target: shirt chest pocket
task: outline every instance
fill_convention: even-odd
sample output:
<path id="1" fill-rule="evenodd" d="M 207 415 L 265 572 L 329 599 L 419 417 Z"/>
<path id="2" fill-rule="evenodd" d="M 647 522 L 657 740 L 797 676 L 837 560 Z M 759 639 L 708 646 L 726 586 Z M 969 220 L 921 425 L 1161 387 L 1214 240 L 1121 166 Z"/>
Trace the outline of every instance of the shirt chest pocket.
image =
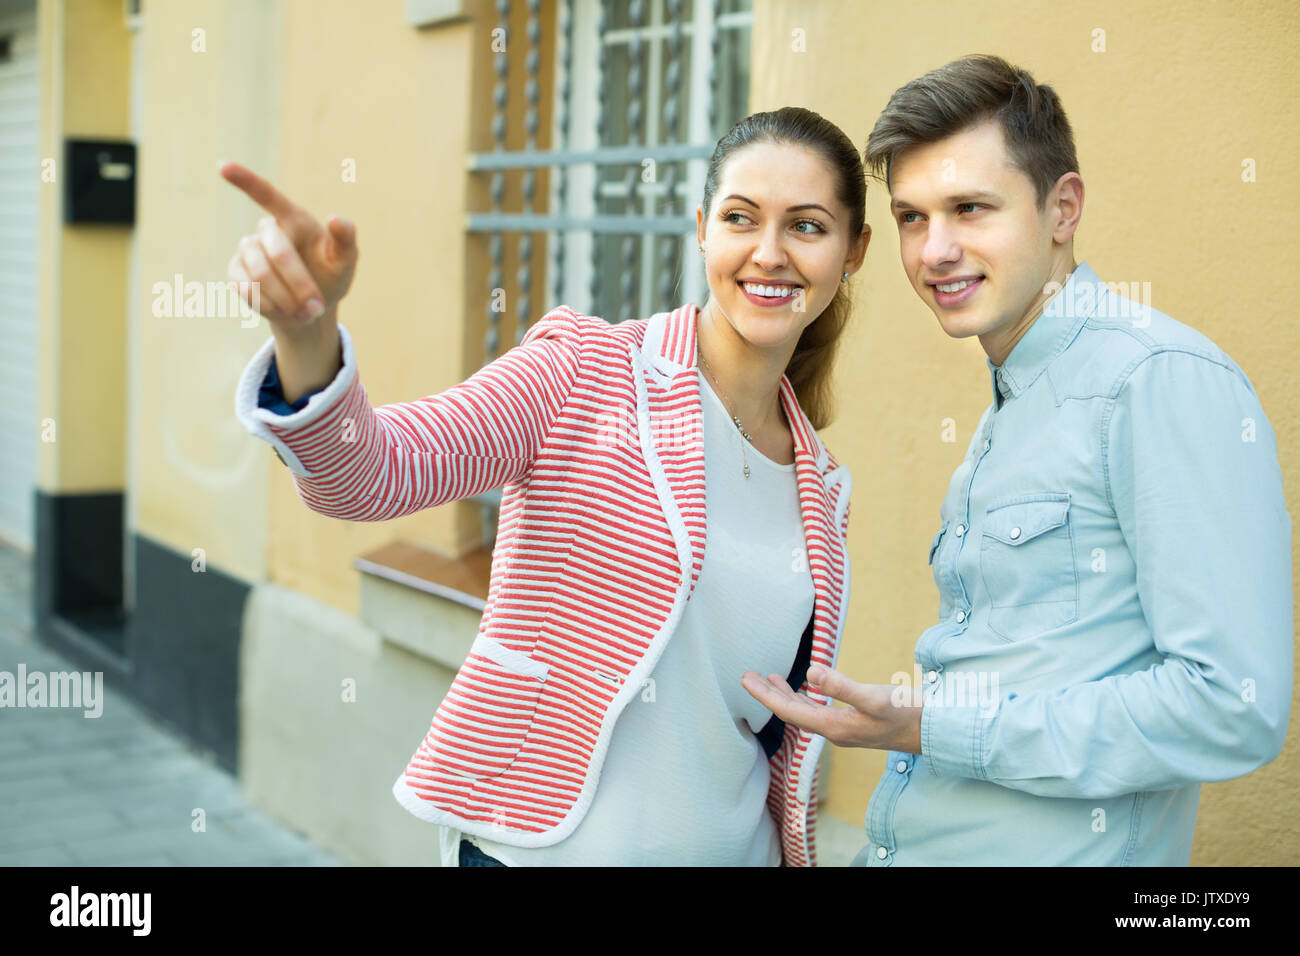
<path id="1" fill-rule="evenodd" d="M 987 510 L 981 533 L 980 567 L 990 606 L 989 629 L 1007 641 L 1023 640 L 1071 623 L 1079 617 L 1078 586 L 1070 512 L 1070 496 L 1065 493 L 1042 493 L 995 501 Z"/>

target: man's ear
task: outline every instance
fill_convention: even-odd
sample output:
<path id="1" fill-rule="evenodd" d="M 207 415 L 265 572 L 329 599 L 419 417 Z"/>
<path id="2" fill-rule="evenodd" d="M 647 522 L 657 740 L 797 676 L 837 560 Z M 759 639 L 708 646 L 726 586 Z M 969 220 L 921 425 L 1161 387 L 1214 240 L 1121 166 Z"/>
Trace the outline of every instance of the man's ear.
<path id="1" fill-rule="evenodd" d="M 1059 244 L 1065 244 L 1071 241 L 1080 223 L 1082 213 L 1084 196 L 1084 185 L 1081 176 L 1076 172 L 1068 172 L 1061 177 L 1054 186 L 1048 200 L 1051 205 L 1053 240 Z"/>

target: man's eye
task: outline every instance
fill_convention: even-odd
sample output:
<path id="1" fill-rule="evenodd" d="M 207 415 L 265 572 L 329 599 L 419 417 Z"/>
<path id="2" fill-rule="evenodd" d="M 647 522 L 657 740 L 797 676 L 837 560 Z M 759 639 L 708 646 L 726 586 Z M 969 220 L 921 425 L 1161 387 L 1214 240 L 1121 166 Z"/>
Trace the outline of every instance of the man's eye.
<path id="1" fill-rule="evenodd" d="M 958 206 L 959 211 L 964 207 L 972 207 L 972 211 L 982 208 L 979 203 L 969 202 L 967 203 L 963 203 Z"/>
<path id="2" fill-rule="evenodd" d="M 903 213 L 899 218 L 900 223 L 906 224 L 910 224 L 913 220 L 911 220 L 907 217 L 919 215 L 913 212 L 909 212 L 907 213 Z"/>

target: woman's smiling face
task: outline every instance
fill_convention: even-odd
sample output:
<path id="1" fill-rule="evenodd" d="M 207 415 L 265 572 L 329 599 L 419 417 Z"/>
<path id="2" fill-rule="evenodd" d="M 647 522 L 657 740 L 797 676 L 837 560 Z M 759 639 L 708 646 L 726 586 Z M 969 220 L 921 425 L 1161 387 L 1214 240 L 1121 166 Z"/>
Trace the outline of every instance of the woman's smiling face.
<path id="1" fill-rule="evenodd" d="M 758 348 L 794 348 L 804 328 L 823 312 L 834 296 L 844 270 L 857 263 L 846 263 L 850 253 L 850 211 L 836 196 L 837 172 L 817 153 L 802 146 L 758 142 L 739 149 L 725 160 L 710 210 L 697 209 L 697 237 L 704 247 L 707 276 L 712 303 L 741 337 Z"/>

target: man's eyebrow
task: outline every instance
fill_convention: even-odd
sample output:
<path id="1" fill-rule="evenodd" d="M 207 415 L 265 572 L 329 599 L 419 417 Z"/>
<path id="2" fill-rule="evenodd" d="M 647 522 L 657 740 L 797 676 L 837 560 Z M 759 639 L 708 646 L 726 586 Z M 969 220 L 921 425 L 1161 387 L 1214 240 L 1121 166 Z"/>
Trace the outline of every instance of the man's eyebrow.
<path id="1" fill-rule="evenodd" d="M 941 201 L 946 205 L 956 205 L 968 202 L 984 200 L 1000 200 L 1001 196 L 995 193 L 984 191 L 977 191 L 960 194 L 956 194 L 946 197 Z M 902 209 L 914 210 L 916 208 L 904 200 L 893 198 L 890 207 L 893 212 Z"/>
<path id="2" fill-rule="evenodd" d="M 807 203 L 788 207 L 787 212 L 791 212 L 800 211 L 808 209 L 817 209 L 822 211 L 833 220 L 836 218 L 829 210 L 819 204 L 811 203 Z M 756 208 L 759 208 L 758 204 L 748 198 L 738 194 L 732 194 L 723 198 L 723 201 L 734 199 L 740 200 Z"/>

